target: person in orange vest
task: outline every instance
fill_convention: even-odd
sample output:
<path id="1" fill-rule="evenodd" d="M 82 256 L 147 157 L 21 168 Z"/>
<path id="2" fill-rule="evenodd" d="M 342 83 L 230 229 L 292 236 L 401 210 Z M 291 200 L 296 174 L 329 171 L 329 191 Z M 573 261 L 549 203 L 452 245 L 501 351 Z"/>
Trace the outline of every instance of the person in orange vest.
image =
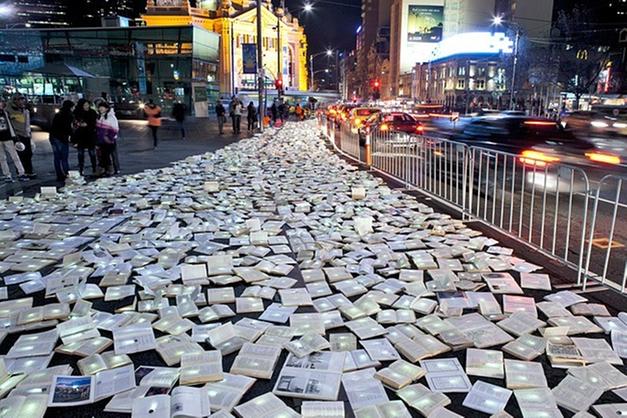
<path id="1" fill-rule="evenodd" d="M 155 149 L 158 144 L 158 138 L 157 134 L 158 130 L 161 125 L 161 107 L 154 103 L 153 99 L 150 99 L 147 105 L 145 106 L 144 111 L 146 115 L 149 127 L 152 132 L 153 140 L 153 145 Z"/>

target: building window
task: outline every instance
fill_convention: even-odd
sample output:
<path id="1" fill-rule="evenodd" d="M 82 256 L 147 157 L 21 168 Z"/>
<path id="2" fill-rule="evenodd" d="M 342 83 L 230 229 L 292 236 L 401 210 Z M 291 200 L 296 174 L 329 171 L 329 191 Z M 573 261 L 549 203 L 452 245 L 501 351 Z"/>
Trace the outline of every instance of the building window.
<path id="1" fill-rule="evenodd" d="M 484 90 L 485 88 L 485 80 L 476 80 L 475 83 L 475 89 L 480 90 Z"/>
<path id="2" fill-rule="evenodd" d="M 465 81 L 464 79 L 461 79 L 457 80 L 457 89 L 465 89 Z"/>
<path id="3" fill-rule="evenodd" d="M 466 72 L 466 67 L 464 66 L 459 66 L 458 69 L 458 75 L 461 76 L 465 76 Z"/>

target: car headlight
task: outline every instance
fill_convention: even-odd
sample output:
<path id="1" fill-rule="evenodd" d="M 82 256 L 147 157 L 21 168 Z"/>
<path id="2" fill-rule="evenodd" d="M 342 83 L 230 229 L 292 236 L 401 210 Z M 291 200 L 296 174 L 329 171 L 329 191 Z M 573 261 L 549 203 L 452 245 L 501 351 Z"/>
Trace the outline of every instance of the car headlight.
<path id="1" fill-rule="evenodd" d="M 613 125 L 613 127 L 620 129 L 624 129 L 627 128 L 627 123 L 623 122 L 615 122 Z"/>
<path id="2" fill-rule="evenodd" d="M 596 128 L 605 128 L 609 127 L 609 124 L 607 122 L 601 121 L 591 121 L 591 125 Z"/>

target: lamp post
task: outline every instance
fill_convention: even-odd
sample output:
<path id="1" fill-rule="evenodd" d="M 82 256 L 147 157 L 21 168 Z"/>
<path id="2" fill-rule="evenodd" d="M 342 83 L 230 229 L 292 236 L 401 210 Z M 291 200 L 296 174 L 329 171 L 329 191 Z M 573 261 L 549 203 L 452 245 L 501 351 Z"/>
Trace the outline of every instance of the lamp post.
<path id="1" fill-rule="evenodd" d="M 330 49 L 326 49 L 328 50 L 320 52 L 310 55 L 310 91 L 313 91 L 314 81 L 314 77 L 313 62 L 314 58 L 318 56 L 325 55 L 329 57 L 333 55 L 334 51 Z"/>
<path id="2" fill-rule="evenodd" d="M 521 34 L 521 30 L 520 26 L 516 23 L 511 21 L 507 21 L 501 16 L 495 16 L 492 22 L 493 26 L 498 26 L 496 27 L 503 25 L 515 29 L 514 53 L 513 57 L 512 76 L 510 90 L 510 102 L 509 106 L 510 110 L 514 110 L 514 99 L 516 79 L 516 73 L 518 61 L 518 53 Z"/>
<path id="3" fill-rule="evenodd" d="M 258 92 L 259 120 L 260 132 L 264 131 L 263 123 L 265 115 L 265 105 L 263 101 L 264 85 L 263 57 L 262 38 L 262 0 L 257 0 L 256 9 L 257 42 L 257 52 Z"/>

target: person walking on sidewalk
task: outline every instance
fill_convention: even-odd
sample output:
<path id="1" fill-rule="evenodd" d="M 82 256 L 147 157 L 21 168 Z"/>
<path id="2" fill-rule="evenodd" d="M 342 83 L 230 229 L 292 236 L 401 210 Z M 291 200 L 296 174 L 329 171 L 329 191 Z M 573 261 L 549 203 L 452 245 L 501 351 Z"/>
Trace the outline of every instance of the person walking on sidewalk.
<path id="1" fill-rule="evenodd" d="M 219 134 L 221 135 L 225 132 L 223 132 L 224 124 L 226 120 L 226 110 L 224 106 L 219 99 L 216 103 L 215 112 L 217 117 L 217 121 L 219 130 Z"/>
<path id="2" fill-rule="evenodd" d="M 176 120 L 178 129 L 181 133 L 181 137 L 183 140 L 186 138 L 186 134 L 184 124 L 186 116 L 187 109 L 185 105 L 178 100 L 173 106 L 172 113 L 173 118 Z"/>
<path id="3" fill-rule="evenodd" d="M 17 136 L 15 146 L 21 162 L 26 174 L 29 178 L 35 178 L 36 176 L 33 170 L 32 158 L 35 146 L 32 140 L 32 136 L 30 120 L 30 112 L 27 105 L 26 97 L 21 94 L 17 94 L 13 98 L 12 102 L 7 109 L 11 119 L 12 124 Z"/>
<path id="4" fill-rule="evenodd" d="M 113 163 L 112 159 L 116 149 L 119 127 L 118 121 L 114 113 L 110 108 L 109 104 L 103 101 L 99 103 L 99 117 L 96 126 L 97 142 L 100 152 L 100 159 L 99 163 L 100 167 L 99 172 L 100 175 L 109 175 L 113 174 Z"/>
<path id="5" fill-rule="evenodd" d="M 96 154 L 95 148 L 96 144 L 96 124 L 98 117 L 97 112 L 91 108 L 91 103 L 85 99 L 80 99 L 74 111 L 74 124 L 76 128 L 72 137 L 72 143 L 77 149 L 80 176 L 84 175 L 85 159 L 85 151 L 87 151 L 91 162 L 92 174 L 96 174 L 97 169 Z"/>
<path id="6" fill-rule="evenodd" d="M 54 165 L 57 181 L 64 182 L 69 172 L 69 164 L 68 160 L 69 154 L 69 147 L 70 139 L 73 133 L 73 129 L 74 117 L 72 112 L 75 104 L 69 100 L 65 100 L 59 112 L 54 115 L 49 136 L 49 140 L 52 147 L 54 159 Z"/>
<path id="7" fill-rule="evenodd" d="M 230 113 L 232 118 L 233 132 L 236 135 L 240 133 L 241 127 L 241 118 L 243 111 L 243 106 L 240 100 L 236 97 L 234 97 L 230 105 Z"/>
<path id="8" fill-rule="evenodd" d="M 152 133 L 153 141 L 153 147 L 156 148 L 158 144 L 158 138 L 157 134 L 158 130 L 161 125 L 161 107 L 154 103 L 153 99 L 150 99 L 147 105 L 145 106 L 144 111 L 147 117 L 149 127 Z"/>
<path id="9" fill-rule="evenodd" d="M 6 109 L 6 101 L 0 96 L 0 165 L 5 181 L 10 182 L 14 181 L 9 168 L 6 154 L 9 154 L 16 168 L 18 176 L 18 180 L 23 181 L 28 180 L 16 150 L 14 141 L 17 139 L 16 133 L 11 122 L 10 117 Z"/>
<path id="10" fill-rule="evenodd" d="M 256 129 L 258 116 L 257 114 L 257 110 L 253 102 L 251 100 L 249 104 L 247 107 L 247 127 L 249 132 L 255 129 Z"/>

